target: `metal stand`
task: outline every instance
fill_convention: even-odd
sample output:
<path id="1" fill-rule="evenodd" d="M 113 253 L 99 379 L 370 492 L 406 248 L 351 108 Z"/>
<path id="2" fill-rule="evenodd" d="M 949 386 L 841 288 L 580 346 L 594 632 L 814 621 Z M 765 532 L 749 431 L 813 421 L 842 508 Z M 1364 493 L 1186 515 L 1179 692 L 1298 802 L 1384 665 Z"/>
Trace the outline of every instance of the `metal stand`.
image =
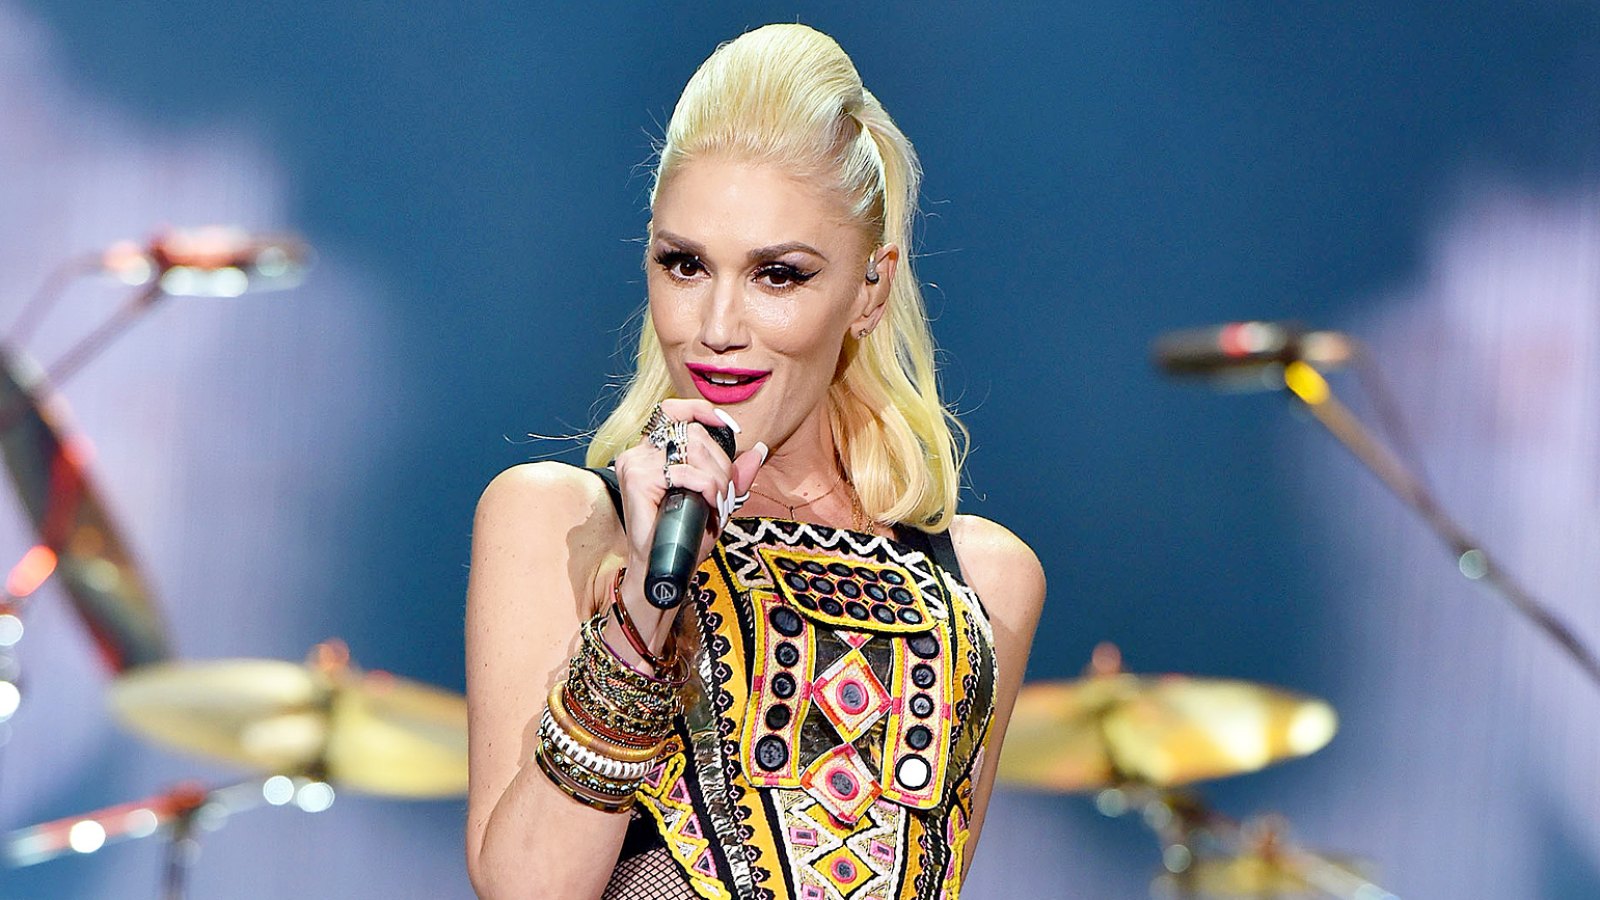
<path id="1" fill-rule="evenodd" d="M 1305 405 L 1315 419 L 1373 473 L 1405 504 L 1414 510 L 1457 557 L 1458 566 L 1466 578 L 1485 582 L 1495 588 L 1513 607 L 1562 649 L 1596 685 L 1600 687 L 1600 661 L 1567 625 L 1493 561 L 1481 543 L 1469 536 L 1445 511 L 1420 479 L 1413 475 L 1389 449 L 1379 442 L 1350 410 L 1336 398 L 1324 377 L 1308 363 L 1296 360 L 1285 365 L 1282 378 L 1288 390 Z"/>
<path id="2" fill-rule="evenodd" d="M 1170 875 L 1163 877 L 1172 896 L 1188 900 L 1211 896 L 1197 878 L 1199 866 L 1212 861 L 1256 860 L 1273 872 L 1329 897 L 1345 900 L 1401 900 L 1398 896 L 1379 886 L 1351 866 L 1286 839 L 1286 824 L 1276 817 L 1242 823 L 1210 809 L 1196 794 L 1132 783 L 1100 792 L 1095 801 L 1101 813 L 1113 818 L 1137 810 L 1161 843 L 1163 866 Z M 1303 895 L 1305 890 L 1264 887 L 1250 895 L 1267 898 Z"/>
<path id="3" fill-rule="evenodd" d="M 156 796 L 14 831 L 0 844 L 6 863 L 15 868 L 36 864 L 66 855 L 94 853 L 107 844 L 165 833 L 168 837 L 163 867 L 161 897 L 165 900 L 182 900 L 199 851 L 198 834 L 218 828 L 230 815 L 266 804 L 276 806 L 294 805 L 306 812 L 320 812 L 330 807 L 334 799 L 333 789 L 325 782 L 313 777 L 279 775 L 257 778 L 209 790 L 193 782 L 180 784 Z"/>

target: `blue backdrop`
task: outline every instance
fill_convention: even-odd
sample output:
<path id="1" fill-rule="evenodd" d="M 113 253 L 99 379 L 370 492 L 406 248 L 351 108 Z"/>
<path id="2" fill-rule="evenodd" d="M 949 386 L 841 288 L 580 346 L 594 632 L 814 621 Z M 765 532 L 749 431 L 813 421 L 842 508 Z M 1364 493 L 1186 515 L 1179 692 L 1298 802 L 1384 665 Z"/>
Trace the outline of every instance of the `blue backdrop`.
<path id="1" fill-rule="evenodd" d="M 596 422 L 606 381 L 625 366 L 622 325 L 640 306 L 645 161 L 683 83 L 717 43 L 762 22 L 798 19 L 835 35 L 920 151 L 927 174 L 919 262 L 945 356 L 945 388 L 974 434 L 968 509 L 1007 523 L 1039 550 L 1051 584 L 1029 677 L 1073 677 L 1098 641 L 1115 641 L 1135 671 L 1183 671 L 1273 682 L 1330 698 L 1357 735 L 1371 688 L 1348 674 L 1363 663 L 1331 638 L 1366 606 L 1345 604 L 1313 496 L 1341 494 L 1364 475 L 1314 463 L 1322 451 L 1281 398 L 1221 396 L 1163 381 L 1147 364 L 1150 338 L 1166 329 L 1240 318 L 1294 319 L 1331 328 L 1375 323 L 1394 293 L 1429 268 L 1429 235 L 1484 180 L 1543 197 L 1592 194 L 1600 174 L 1600 11 L 1588 3 L 1332 4 L 1082 2 L 1067 4 L 396 4 L 172 0 L 159 4 L 6 0 L 1 19 L 28 25 L 31 72 L 146 140 L 234 140 L 281 187 L 279 221 L 304 233 L 364 294 L 351 334 L 381 334 L 379 357 L 340 376 L 370 381 L 363 406 L 346 410 L 348 478 L 318 513 L 328 545 L 321 592 L 272 601 L 303 605 L 305 640 L 200 634 L 180 647 L 187 655 L 285 655 L 328 633 L 345 637 L 362 663 L 461 689 L 461 619 L 472 504 L 499 469 L 536 456 L 580 457 L 577 444 L 527 440 L 528 433 L 570 433 Z M 974 896 L 1139 897 L 1158 858 L 1134 822 L 1098 819 L 1087 800 L 1003 795 L 970 884 Z M 1421 858 L 1361 837 L 1363 809 L 1345 809 L 1331 785 L 1383 770 L 1389 752 L 1430 753 L 1378 737 L 1217 788 L 1210 795 L 1238 815 L 1274 807 L 1326 827 L 1300 837 L 1376 860 L 1405 896 L 1442 896 Z M 356 896 L 363 866 L 408 867 L 437 883 L 414 896 L 467 896 L 459 859 L 460 804 L 435 803 L 393 814 L 429 836 L 399 859 L 377 855 L 291 874 L 295 860 L 257 858 L 281 890 Z M 154 847 L 128 847 L 4 876 L 30 897 L 102 891 L 108 865 L 154 883 Z M 125 799 L 157 787 L 123 779 L 0 809 L 4 828 Z M 1600 844 L 1552 824 L 1572 849 L 1541 886 L 1493 896 L 1593 897 Z M 322 310 L 304 303 L 285 312 L 315 331 Z M 0 209 L 0 233 L 24 233 L 30 224 Z M 1563 671 L 1558 657 L 1535 647 L 1532 665 Z M 312 438 L 294 450 L 312 461 L 330 450 Z M 1488 822 L 1466 839 L 1493 844 L 1497 826 Z M 36 247 L 61 258 L 95 244 Z M 1448 558 L 1418 553 L 1416 565 L 1450 567 Z M 264 353 L 241 334 L 231 354 Z M 1451 647 L 1404 648 L 1449 659 Z M 248 861 L 228 876 L 253 881 Z"/>

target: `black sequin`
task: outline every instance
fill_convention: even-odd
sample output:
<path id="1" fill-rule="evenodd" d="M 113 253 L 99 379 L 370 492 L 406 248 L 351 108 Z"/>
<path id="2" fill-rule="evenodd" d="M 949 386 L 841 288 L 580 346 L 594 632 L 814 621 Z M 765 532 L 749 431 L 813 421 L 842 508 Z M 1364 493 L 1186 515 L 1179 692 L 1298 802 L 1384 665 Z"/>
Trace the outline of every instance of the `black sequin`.
<path id="1" fill-rule="evenodd" d="M 784 704 L 778 704 L 771 707 L 766 714 L 765 721 L 768 728 L 772 730 L 780 730 L 786 727 L 792 718 L 792 711 L 790 707 Z"/>
<path id="2" fill-rule="evenodd" d="M 773 677 L 771 684 L 773 693 L 777 698 L 787 700 L 794 696 L 797 686 L 795 678 L 788 673 L 780 673 Z"/>
<path id="3" fill-rule="evenodd" d="M 791 638 L 798 635 L 802 632 L 802 620 L 793 610 L 780 607 L 772 611 L 770 619 L 774 628 L 780 633 Z"/>
<path id="4" fill-rule="evenodd" d="M 932 742 L 932 731 L 925 726 L 919 726 L 912 727 L 907 733 L 906 738 L 907 743 L 913 750 L 925 750 Z"/>
<path id="5" fill-rule="evenodd" d="M 775 658 L 780 665 L 787 666 L 794 666 L 799 660 L 799 649 L 793 644 L 786 641 L 778 644 L 775 650 Z M 928 685 L 918 685 L 924 687 Z"/>
<path id="6" fill-rule="evenodd" d="M 775 771 L 784 766 L 789 757 L 789 750 L 783 740 L 774 735 L 768 735 L 757 742 L 755 750 L 755 758 L 758 766 L 768 772 Z"/>

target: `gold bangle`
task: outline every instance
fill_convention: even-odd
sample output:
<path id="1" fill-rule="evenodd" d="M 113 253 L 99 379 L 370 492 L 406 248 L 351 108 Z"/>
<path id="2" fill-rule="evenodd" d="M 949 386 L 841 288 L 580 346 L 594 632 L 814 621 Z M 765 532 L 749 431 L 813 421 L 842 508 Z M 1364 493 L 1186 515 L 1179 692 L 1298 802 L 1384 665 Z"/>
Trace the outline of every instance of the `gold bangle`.
<path id="1" fill-rule="evenodd" d="M 555 724 L 584 747 L 618 762 L 635 763 L 652 761 L 658 756 L 664 742 L 664 734 L 648 747 L 632 747 L 619 744 L 595 734 L 574 718 L 564 704 L 565 686 L 557 681 L 547 701 L 547 707 Z"/>
<path id="2" fill-rule="evenodd" d="M 673 668 L 674 678 L 660 673 L 653 677 L 638 671 L 618 655 L 605 641 L 600 630 L 608 613 L 603 610 L 586 622 L 583 628 L 583 639 L 580 652 L 586 652 L 599 664 L 604 667 L 607 676 L 623 682 L 630 683 L 645 691 L 666 696 L 673 695 L 688 680 L 688 662 L 680 655 L 676 656 Z"/>
<path id="3" fill-rule="evenodd" d="M 608 813 L 619 813 L 628 811 L 633 806 L 635 798 L 631 795 L 624 800 L 609 801 L 587 795 L 577 786 L 569 782 L 546 757 L 542 744 L 534 755 L 535 763 L 551 783 L 569 797 L 591 808 Z"/>
<path id="4" fill-rule="evenodd" d="M 540 748 L 553 768 L 571 784 L 580 787 L 592 797 L 605 802 L 617 802 L 630 797 L 638 788 L 643 779 L 620 779 L 596 772 L 546 737 L 541 741 Z"/>

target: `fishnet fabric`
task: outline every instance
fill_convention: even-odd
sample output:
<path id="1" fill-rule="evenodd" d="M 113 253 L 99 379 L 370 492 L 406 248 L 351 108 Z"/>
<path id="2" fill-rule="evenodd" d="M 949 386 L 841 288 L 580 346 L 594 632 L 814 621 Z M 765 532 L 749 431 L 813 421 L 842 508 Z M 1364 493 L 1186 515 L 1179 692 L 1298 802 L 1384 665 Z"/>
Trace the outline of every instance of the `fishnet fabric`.
<path id="1" fill-rule="evenodd" d="M 697 900 L 697 896 L 665 846 L 657 846 L 618 862 L 600 900 Z"/>

